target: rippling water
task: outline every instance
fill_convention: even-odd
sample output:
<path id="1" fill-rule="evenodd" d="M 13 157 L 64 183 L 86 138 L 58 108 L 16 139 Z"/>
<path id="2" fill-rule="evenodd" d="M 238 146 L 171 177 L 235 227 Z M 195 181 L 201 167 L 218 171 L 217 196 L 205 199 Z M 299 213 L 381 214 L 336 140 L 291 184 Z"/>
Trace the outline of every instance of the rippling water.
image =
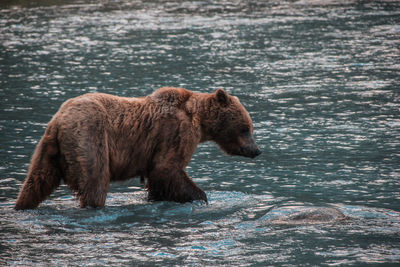
<path id="1" fill-rule="evenodd" d="M 21 1 L 2 1 L 0 8 L 0 265 L 32 265 L 41 264 L 64 265 L 277 265 L 398 264 L 400 258 L 400 3 L 393 1 L 171 1 L 67 1 L 60 6 L 51 1 Z M 143 96 L 162 86 L 178 86 L 209 93 L 220 87 L 239 97 L 253 118 L 257 140 L 264 153 L 254 160 L 226 156 L 213 144 L 200 145 L 186 171 L 205 190 L 210 201 L 209 205 L 161 202 L 149 203 L 138 180 L 113 184 L 104 209 L 81 209 L 67 188 L 63 185 L 35 211 L 15 212 L 13 206 L 29 165 L 30 157 L 49 120 L 66 99 L 88 92 L 103 92 L 126 96 Z"/>

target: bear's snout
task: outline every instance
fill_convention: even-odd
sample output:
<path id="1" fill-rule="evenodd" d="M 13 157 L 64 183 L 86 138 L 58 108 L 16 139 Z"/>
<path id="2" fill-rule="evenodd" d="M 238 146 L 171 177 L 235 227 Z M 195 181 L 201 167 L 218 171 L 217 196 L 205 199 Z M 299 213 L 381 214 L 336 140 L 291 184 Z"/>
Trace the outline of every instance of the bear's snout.
<path id="1" fill-rule="evenodd" d="M 243 148 L 242 151 L 242 155 L 246 157 L 253 158 L 254 158 L 261 154 L 262 153 L 260 149 L 259 149 L 257 145 L 253 146 L 248 146 Z"/>
<path id="2" fill-rule="evenodd" d="M 253 158 L 254 158 L 262 153 L 255 141 L 253 136 L 251 135 L 247 136 L 246 145 L 241 148 L 241 152 L 242 156 Z"/>
<path id="3" fill-rule="evenodd" d="M 256 151 L 254 153 L 254 157 L 258 156 L 263 153 L 262 152 L 258 147 L 257 147 Z"/>
<path id="4" fill-rule="evenodd" d="M 243 140 L 245 140 L 244 144 L 242 143 L 240 154 L 245 157 L 254 158 L 261 154 L 262 153 L 255 141 L 255 140 L 252 134 L 247 134 L 246 138 Z"/>

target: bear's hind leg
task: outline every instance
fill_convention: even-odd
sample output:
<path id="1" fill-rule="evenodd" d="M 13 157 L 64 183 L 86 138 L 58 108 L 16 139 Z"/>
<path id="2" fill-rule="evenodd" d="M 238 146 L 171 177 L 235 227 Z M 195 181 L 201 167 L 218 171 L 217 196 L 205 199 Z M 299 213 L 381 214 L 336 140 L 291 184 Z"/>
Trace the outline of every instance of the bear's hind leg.
<path id="1" fill-rule="evenodd" d="M 100 133 L 89 135 L 88 141 L 85 146 L 70 154 L 66 155 L 68 163 L 68 174 L 65 180 L 68 185 L 75 193 L 80 202 L 80 208 L 91 207 L 104 207 L 109 187 L 110 180 L 109 161 L 107 141 L 106 134 L 101 134 L 101 130 Z"/>
<path id="2" fill-rule="evenodd" d="M 104 159 L 101 155 L 97 160 L 90 156 L 94 154 L 89 152 L 88 155 L 82 156 L 78 156 L 74 153 L 67 156 L 68 167 L 66 176 L 64 180 L 71 190 L 74 191 L 76 196 L 80 203 L 80 208 L 91 207 L 103 207 L 105 204 L 106 196 L 108 192 L 110 179 L 109 178 L 108 160 Z"/>
<path id="3" fill-rule="evenodd" d="M 90 176 L 86 182 L 87 183 L 82 184 L 80 190 L 79 188 L 78 196 L 80 203 L 80 208 L 91 207 L 96 208 L 100 207 L 104 207 L 106 199 L 107 194 L 109 189 L 109 179 L 107 174 L 105 172 L 99 173 L 95 176 Z"/>
<path id="4" fill-rule="evenodd" d="M 58 148 L 56 143 L 52 137 L 49 129 L 47 129 L 45 134 L 39 142 L 33 155 L 26 179 L 20 191 L 15 207 L 16 210 L 33 209 L 35 208 L 44 200 L 59 186 L 62 175 L 57 157 L 58 153 Z"/>

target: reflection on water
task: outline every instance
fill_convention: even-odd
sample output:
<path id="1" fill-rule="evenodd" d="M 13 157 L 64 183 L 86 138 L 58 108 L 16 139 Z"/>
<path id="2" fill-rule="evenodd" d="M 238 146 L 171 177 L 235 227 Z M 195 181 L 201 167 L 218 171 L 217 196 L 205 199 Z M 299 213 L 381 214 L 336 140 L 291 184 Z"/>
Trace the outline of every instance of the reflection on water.
<path id="1" fill-rule="evenodd" d="M 315 265 L 396 263 L 400 261 L 400 181 L 400 139 L 399 62 L 400 6 L 397 2 L 323 1 L 238 1 L 105 1 L 95 2 L 70 0 L 59 6 L 53 1 L 20 1 L 0 2 L 0 265 L 66 264 L 79 265 L 240 265 Z M 104 92 L 127 96 L 143 96 L 162 86 L 180 86 L 196 91 L 211 92 L 220 87 L 239 97 L 253 118 L 256 138 L 264 153 L 254 160 L 226 156 L 213 144 L 200 145 L 186 171 L 208 193 L 209 205 L 161 202 L 149 203 L 138 180 L 113 184 L 104 209 L 81 209 L 69 190 L 63 185 L 35 211 L 17 212 L 12 209 L 35 146 L 52 116 L 66 99 L 88 92 Z"/>

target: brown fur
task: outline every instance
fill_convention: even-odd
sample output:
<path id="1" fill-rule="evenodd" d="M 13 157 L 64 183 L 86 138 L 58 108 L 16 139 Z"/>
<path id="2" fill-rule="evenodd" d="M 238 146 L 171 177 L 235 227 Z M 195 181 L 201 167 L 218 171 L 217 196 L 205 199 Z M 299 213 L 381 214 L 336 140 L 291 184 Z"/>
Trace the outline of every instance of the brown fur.
<path id="1" fill-rule="evenodd" d="M 128 98 L 99 93 L 87 94 L 66 101 L 49 123 L 44 135 L 36 147 L 27 176 L 16 203 L 15 209 L 31 209 L 36 207 L 56 189 L 62 180 L 75 192 L 80 201 L 80 206 L 100 207 L 104 206 L 110 182 L 125 180 L 134 177 L 146 178 L 149 200 L 167 200 L 179 202 L 187 202 L 195 200 L 207 201 L 206 195 L 188 176 L 184 170 L 200 142 L 215 141 L 228 154 L 254 157 L 261 153 L 256 145 L 252 136 L 253 127 L 249 115 L 236 97 L 232 97 L 220 89 L 214 94 L 195 93 L 181 88 L 161 88 L 145 98 Z"/>

